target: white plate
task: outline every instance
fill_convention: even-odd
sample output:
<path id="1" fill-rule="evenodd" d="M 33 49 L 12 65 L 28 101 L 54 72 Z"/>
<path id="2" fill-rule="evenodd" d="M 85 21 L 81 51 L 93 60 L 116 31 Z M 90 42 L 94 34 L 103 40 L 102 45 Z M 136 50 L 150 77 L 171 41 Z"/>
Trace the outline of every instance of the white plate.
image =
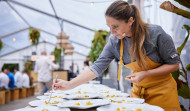
<path id="1" fill-rule="evenodd" d="M 102 96 L 98 94 L 94 94 L 96 93 L 92 94 L 78 94 L 68 95 L 63 98 L 70 99 L 87 99 L 98 98 L 102 98 Z"/>
<path id="2" fill-rule="evenodd" d="M 32 108 L 23 108 L 14 110 L 12 111 L 32 111 L 34 109 Z"/>
<path id="3" fill-rule="evenodd" d="M 91 94 L 95 92 L 89 91 L 75 91 L 77 92 L 71 91 L 66 91 L 64 92 L 68 95 L 70 95 L 83 94 Z"/>
<path id="4" fill-rule="evenodd" d="M 141 108 L 141 111 L 164 111 L 164 109 L 160 108 L 161 107 L 145 104 L 112 104 L 110 105 L 102 106 L 98 108 L 97 107 L 97 111 L 117 111 L 117 109 L 118 107 L 121 111 L 123 107 L 127 108 L 123 110 L 126 111 L 136 111 L 137 108 Z"/>
<path id="5" fill-rule="evenodd" d="M 66 93 L 62 91 L 63 92 L 59 91 L 51 91 L 50 92 L 43 93 L 45 94 L 43 95 L 47 96 L 51 95 L 51 92 L 52 92 L 52 96 L 54 94 L 55 95 L 59 94 L 60 95 L 64 95 Z"/>
<path id="6" fill-rule="evenodd" d="M 39 106 L 50 105 L 50 104 L 46 104 L 45 105 L 45 101 L 47 101 L 48 103 L 49 99 L 47 99 L 45 100 L 36 100 L 29 102 L 29 105 L 32 106 Z M 56 105 L 59 103 L 56 104 L 53 102 L 56 101 L 61 102 L 66 101 L 64 99 L 56 98 L 51 98 L 50 103 L 54 103 L 55 104 L 51 104 L 52 105 Z"/>
<path id="7" fill-rule="evenodd" d="M 51 97 L 52 98 L 62 98 L 66 95 L 62 94 L 53 93 Z M 49 99 L 50 96 L 46 96 L 45 95 L 41 96 L 37 96 L 36 98 L 41 99 L 39 100 Z"/>
<path id="8" fill-rule="evenodd" d="M 102 93 L 103 98 L 110 98 L 123 97 L 129 97 L 129 94 L 125 93 Z"/>
<path id="9" fill-rule="evenodd" d="M 49 96 L 38 96 L 35 98 L 42 100 L 49 99 Z"/>
<path id="10" fill-rule="evenodd" d="M 61 107 L 66 107 L 80 109 L 87 109 L 99 106 L 101 106 L 105 105 L 110 104 L 110 100 L 106 99 L 91 99 L 87 100 L 74 100 L 68 101 L 61 103 L 60 103 L 56 106 Z M 91 101 L 89 102 L 93 104 L 91 105 L 86 105 L 87 101 L 88 102 Z M 79 105 L 74 105 L 77 103 L 81 104 Z"/>
<path id="11" fill-rule="evenodd" d="M 48 111 L 70 111 L 70 109 L 68 108 L 61 108 L 54 106 L 44 106 L 46 107 L 41 107 L 29 108 L 25 108 L 14 110 L 15 111 L 42 111 L 44 109 L 48 109 Z"/>
<path id="12" fill-rule="evenodd" d="M 103 94 L 107 94 L 112 93 L 110 94 L 116 93 L 114 94 L 119 93 L 123 93 L 121 91 L 113 90 L 100 90 L 99 93 Z"/>
<path id="13" fill-rule="evenodd" d="M 119 97 L 115 98 L 109 98 L 111 101 L 111 103 L 121 103 L 134 104 L 140 104 L 144 103 L 145 100 L 144 99 L 136 98 L 126 98 Z"/>
<path id="14" fill-rule="evenodd" d="M 51 93 L 49 92 L 44 93 L 45 96 L 49 96 Z M 53 94 L 54 93 L 52 93 L 52 94 Z"/>

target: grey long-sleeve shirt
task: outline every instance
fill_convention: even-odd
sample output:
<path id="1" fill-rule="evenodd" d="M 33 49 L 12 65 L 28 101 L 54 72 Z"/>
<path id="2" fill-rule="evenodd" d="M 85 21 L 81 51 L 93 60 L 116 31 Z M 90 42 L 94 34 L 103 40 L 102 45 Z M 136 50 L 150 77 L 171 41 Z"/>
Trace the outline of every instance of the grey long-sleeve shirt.
<path id="1" fill-rule="evenodd" d="M 150 35 L 151 42 L 154 44 L 149 43 L 147 37 L 146 37 L 143 45 L 146 51 L 147 56 L 153 61 L 157 63 L 164 64 L 178 64 L 179 62 L 179 58 L 172 39 L 170 35 L 168 35 L 160 26 L 151 24 L 148 26 L 148 30 Z M 120 60 L 120 48 L 121 40 L 117 39 L 117 37 L 113 35 L 110 35 L 108 43 L 105 46 L 100 56 L 90 68 L 97 76 L 103 73 L 113 59 L 115 58 L 119 60 Z M 129 37 L 125 37 L 123 40 L 124 45 L 123 54 L 123 60 L 124 64 L 128 64 L 131 63 L 129 51 L 130 45 L 130 39 Z"/>

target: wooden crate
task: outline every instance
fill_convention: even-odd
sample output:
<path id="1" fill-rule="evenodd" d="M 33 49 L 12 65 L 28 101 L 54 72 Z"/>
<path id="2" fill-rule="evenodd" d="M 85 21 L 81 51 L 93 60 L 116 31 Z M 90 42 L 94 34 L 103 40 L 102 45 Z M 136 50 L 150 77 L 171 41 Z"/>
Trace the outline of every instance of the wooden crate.
<path id="1" fill-rule="evenodd" d="M 16 88 L 14 89 L 9 90 L 11 91 L 11 101 L 16 100 L 20 99 L 19 98 L 19 89 Z"/>
<path id="2" fill-rule="evenodd" d="M 5 104 L 5 96 L 6 90 L 1 90 L 0 93 L 0 104 Z"/>
<path id="3" fill-rule="evenodd" d="M 31 92 L 31 96 L 34 96 L 35 92 L 35 87 L 37 86 L 31 86 L 30 88 Z"/>
<path id="4" fill-rule="evenodd" d="M 21 88 L 23 89 L 19 89 L 19 98 L 26 98 L 27 96 L 27 88 Z"/>
<path id="5" fill-rule="evenodd" d="M 11 91 L 10 90 L 6 90 L 5 95 L 5 102 L 6 104 L 10 102 L 11 100 Z"/>
<path id="6" fill-rule="evenodd" d="M 31 77 L 33 77 L 33 81 L 38 81 L 37 78 L 38 78 L 38 74 L 33 71 L 31 71 L 30 75 L 31 73 Z"/>
<path id="7" fill-rule="evenodd" d="M 58 79 L 62 79 L 67 81 L 68 79 L 68 71 L 66 70 L 64 71 L 54 71 L 53 74 L 53 79 L 57 78 L 56 77 L 56 75 L 58 75 Z"/>
<path id="8" fill-rule="evenodd" d="M 26 97 L 32 96 L 31 95 L 31 88 L 29 88 L 31 87 L 27 88 Z"/>

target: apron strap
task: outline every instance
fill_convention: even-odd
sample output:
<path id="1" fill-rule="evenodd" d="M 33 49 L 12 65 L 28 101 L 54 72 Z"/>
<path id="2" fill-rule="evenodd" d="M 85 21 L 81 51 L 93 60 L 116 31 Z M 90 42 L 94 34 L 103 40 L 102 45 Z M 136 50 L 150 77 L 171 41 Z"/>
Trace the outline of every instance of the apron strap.
<path id="1" fill-rule="evenodd" d="M 123 57 L 122 59 L 123 55 L 123 39 L 121 39 L 120 52 L 120 60 L 119 64 L 118 77 L 118 81 L 120 81 L 121 75 L 121 69 L 123 62 Z"/>
<path id="2" fill-rule="evenodd" d="M 137 89 L 137 96 L 143 99 L 144 99 L 145 93 L 146 88 L 139 86 L 136 85 Z"/>

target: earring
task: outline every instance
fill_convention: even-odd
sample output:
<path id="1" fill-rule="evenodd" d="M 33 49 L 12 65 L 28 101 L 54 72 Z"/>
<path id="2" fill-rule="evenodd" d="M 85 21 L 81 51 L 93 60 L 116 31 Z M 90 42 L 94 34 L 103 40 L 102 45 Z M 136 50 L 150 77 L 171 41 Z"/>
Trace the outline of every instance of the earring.
<path id="1" fill-rule="evenodd" d="M 122 36 L 125 36 L 127 34 L 123 33 Z"/>

